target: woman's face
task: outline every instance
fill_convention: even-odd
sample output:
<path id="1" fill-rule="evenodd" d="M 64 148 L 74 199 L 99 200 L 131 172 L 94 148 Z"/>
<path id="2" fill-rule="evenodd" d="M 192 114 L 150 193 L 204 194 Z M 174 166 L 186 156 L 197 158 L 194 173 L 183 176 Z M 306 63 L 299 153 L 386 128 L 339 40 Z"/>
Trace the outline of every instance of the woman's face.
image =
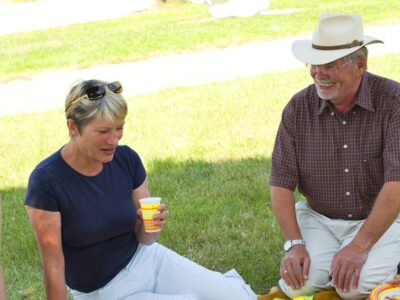
<path id="1" fill-rule="evenodd" d="M 113 159 L 114 153 L 119 141 L 123 135 L 123 130 L 125 119 L 117 119 L 114 121 L 99 118 L 91 121 L 82 128 L 81 133 L 77 131 L 72 135 L 75 144 L 78 148 L 83 159 L 89 160 L 94 162 L 105 163 L 109 162 Z"/>

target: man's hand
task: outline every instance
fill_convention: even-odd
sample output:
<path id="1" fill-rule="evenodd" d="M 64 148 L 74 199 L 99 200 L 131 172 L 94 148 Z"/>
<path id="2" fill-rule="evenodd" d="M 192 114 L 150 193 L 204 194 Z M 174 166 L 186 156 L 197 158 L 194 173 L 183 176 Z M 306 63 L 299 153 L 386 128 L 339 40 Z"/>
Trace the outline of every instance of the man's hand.
<path id="1" fill-rule="evenodd" d="M 361 269 L 364 264 L 366 260 L 368 255 L 368 251 L 359 247 L 349 244 L 336 253 L 333 258 L 331 270 L 332 283 L 335 288 L 340 291 L 344 292 L 348 292 L 349 290 L 352 277 L 354 276 L 353 284 L 353 288 L 357 288 L 360 276 Z"/>
<path id="2" fill-rule="evenodd" d="M 281 262 L 280 269 L 280 273 L 281 277 L 285 282 L 288 285 L 293 289 L 298 289 L 303 286 L 305 281 L 308 277 L 309 270 L 310 264 L 310 258 L 308 253 L 304 245 L 295 245 L 288 251 L 284 257 Z"/>
<path id="3" fill-rule="evenodd" d="M 389 284 L 400 285 L 400 277 L 399 275 L 395 275 L 397 276 L 392 280 L 388 282 Z"/>

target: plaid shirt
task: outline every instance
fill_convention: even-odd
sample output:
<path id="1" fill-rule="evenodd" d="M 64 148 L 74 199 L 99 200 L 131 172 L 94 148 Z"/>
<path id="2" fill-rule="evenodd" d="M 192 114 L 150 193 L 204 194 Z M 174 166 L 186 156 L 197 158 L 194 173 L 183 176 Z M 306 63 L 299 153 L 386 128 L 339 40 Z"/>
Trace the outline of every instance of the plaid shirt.
<path id="1" fill-rule="evenodd" d="M 365 72 L 352 109 L 345 114 L 338 112 L 330 102 L 319 99 L 315 86 L 311 85 L 294 96 L 284 109 L 273 152 L 270 179 L 270 185 L 295 190 L 296 186 L 306 198 L 312 209 L 330 218 L 336 219 L 357 220 L 365 219 L 371 210 L 378 193 L 385 182 L 400 181 L 400 83 Z"/>

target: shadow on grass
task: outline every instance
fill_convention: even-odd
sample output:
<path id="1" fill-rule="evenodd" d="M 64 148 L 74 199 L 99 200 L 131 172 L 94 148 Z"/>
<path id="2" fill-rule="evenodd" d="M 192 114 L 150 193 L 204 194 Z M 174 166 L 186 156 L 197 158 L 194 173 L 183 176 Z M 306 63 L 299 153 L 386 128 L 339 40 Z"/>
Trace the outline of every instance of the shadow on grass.
<path id="1" fill-rule="evenodd" d="M 151 193 L 162 197 L 170 212 L 168 224 L 162 234 L 160 242 L 181 254 L 211 269 L 223 272 L 235 267 L 257 293 L 263 293 L 276 283 L 278 276 L 278 268 L 281 255 L 281 238 L 278 227 L 273 219 L 270 206 L 269 193 L 267 182 L 270 160 L 262 157 L 230 161 L 211 162 L 190 160 L 178 161 L 173 159 L 148 161 L 147 166 Z M 40 261 L 35 239 L 24 209 L 23 202 L 26 191 L 25 187 L 0 190 L 3 197 L 3 240 L 1 255 L 7 280 L 10 299 L 44 299 Z"/>

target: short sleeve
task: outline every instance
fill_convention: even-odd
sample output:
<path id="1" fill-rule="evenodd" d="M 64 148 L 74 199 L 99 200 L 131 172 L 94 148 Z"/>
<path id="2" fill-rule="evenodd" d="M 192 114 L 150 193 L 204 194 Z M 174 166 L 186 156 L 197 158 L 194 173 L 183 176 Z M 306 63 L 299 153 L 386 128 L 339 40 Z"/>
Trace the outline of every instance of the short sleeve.
<path id="1" fill-rule="evenodd" d="M 30 206 L 36 208 L 54 212 L 59 210 L 57 200 L 57 195 L 55 191 L 55 186 L 51 179 L 46 172 L 42 169 L 35 169 L 31 174 L 29 178 L 27 190 L 25 200 L 25 205 Z"/>
<path id="2" fill-rule="evenodd" d="M 273 186 L 278 186 L 293 190 L 296 188 L 298 181 L 298 170 L 297 166 L 294 134 L 295 128 L 295 110 L 293 101 L 291 101 L 285 108 L 282 114 L 282 119 L 277 134 L 273 151 L 269 183 Z"/>
<path id="3" fill-rule="evenodd" d="M 400 181 L 400 163 L 399 159 L 400 147 L 400 104 L 399 106 L 400 96 L 398 92 L 395 96 L 396 101 L 393 101 L 397 104 L 395 108 L 393 108 L 386 128 L 385 139 L 385 148 L 383 152 L 384 164 L 384 172 L 385 182 L 394 181 Z"/>
<path id="4" fill-rule="evenodd" d="M 132 149 L 127 147 L 128 151 L 129 165 L 131 173 L 133 174 L 132 179 L 132 189 L 135 189 L 139 187 L 145 180 L 147 175 L 144 167 L 142 161 L 137 152 L 136 152 Z"/>

